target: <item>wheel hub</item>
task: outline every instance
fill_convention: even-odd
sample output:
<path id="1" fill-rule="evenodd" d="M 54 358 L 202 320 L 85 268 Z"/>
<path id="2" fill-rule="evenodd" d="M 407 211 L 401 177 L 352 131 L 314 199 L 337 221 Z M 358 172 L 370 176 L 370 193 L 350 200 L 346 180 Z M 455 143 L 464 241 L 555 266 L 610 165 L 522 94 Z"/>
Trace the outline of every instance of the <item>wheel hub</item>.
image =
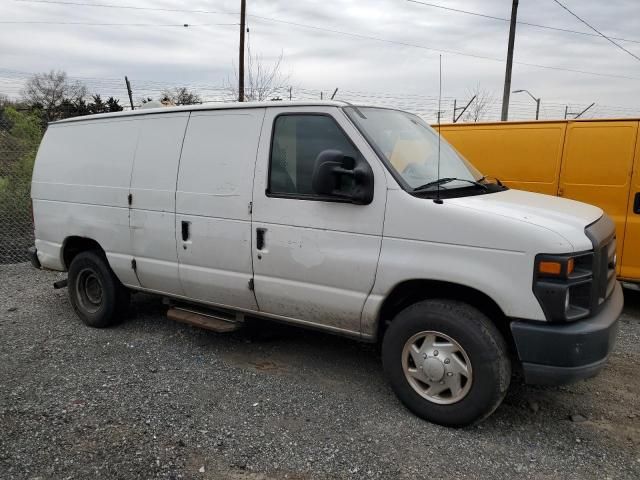
<path id="1" fill-rule="evenodd" d="M 445 374 L 445 367 L 444 363 L 435 357 L 429 357 L 424 360 L 422 367 L 424 373 L 429 380 L 433 382 L 438 382 L 442 380 Z"/>
<path id="2" fill-rule="evenodd" d="M 80 306 L 89 313 L 94 313 L 98 311 L 102 304 L 103 300 L 103 288 L 101 280 L 95 272 L 91 269 L 85 268 L 78 273 L 76 280 L 76 289 L 77 300 Z"/>
<path id="3" fill-rule="evenodd" d="M 443 332 L 425 330 L 415 334 L 406 341 L 402 354 L 402 364 L 406 379 L 412 388 L 421 396 L 431 402 L 439 404 L 451 404 L 462 400 L 468 393 L 471 387 L 473 379 L 472 367 L 469 357 L 466 352 L 458 342 Z"/>

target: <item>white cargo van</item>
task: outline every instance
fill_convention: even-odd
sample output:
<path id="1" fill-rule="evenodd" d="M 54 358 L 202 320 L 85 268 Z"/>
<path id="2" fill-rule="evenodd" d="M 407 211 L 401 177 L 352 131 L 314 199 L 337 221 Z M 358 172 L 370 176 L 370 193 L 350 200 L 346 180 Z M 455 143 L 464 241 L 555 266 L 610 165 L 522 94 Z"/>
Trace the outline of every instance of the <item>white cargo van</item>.
<path id="1" fill-rule="evenodd" d="M 31 260 L 38 267 L 68 272 L 69 300 L 84 323 L 101 328 L 121 319 L 132 291 L 152 292 L 168 299 L 170 317 L 220 331 L 232 330 L 248 319 L 271 319 L 381 343 L 383 366 L 392 387 L 404 404 L 421 417 L 440 424 L 461 426 L 483 419 L 498 407 L 507 390 L 513 369 L 522 370 L 527 383 L 560 383 L 593 376 L 603 367 L 614 342 L 624 298 L 615 277 L 614 224 L 599 208 L 560 198 L 512 190 L 483 177 L 420 118 L 398 110 L 355 106 L 341 102 L 270 102 L 155 109 L 89 116 L 50 124 L 37 155 L 32 186 L 36 241 Z"/>

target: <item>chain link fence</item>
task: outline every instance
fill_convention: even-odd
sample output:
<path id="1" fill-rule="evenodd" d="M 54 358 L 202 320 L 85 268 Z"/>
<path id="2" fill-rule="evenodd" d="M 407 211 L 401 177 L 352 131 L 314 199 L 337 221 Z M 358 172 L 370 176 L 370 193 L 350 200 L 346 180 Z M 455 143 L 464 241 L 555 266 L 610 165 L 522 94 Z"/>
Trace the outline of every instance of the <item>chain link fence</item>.
<path id="1" fill-rule="evenodd" d="M 33 245 L 34 239 L 30 195 L 30 186 L 33 164 L 43 129 L 42 121 L 39 115 L 25 112 L 21 112 L 11 108 L 0 108 L 0 266 L 28 261 L 27 249 Z"/>

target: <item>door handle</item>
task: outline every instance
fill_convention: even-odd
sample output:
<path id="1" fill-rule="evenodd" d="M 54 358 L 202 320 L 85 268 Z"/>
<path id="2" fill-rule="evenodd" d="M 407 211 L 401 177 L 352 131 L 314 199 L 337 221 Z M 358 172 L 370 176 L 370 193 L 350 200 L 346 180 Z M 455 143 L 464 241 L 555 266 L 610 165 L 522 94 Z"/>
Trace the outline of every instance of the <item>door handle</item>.
<path id="1" fill-rule="evenodd" d="M 640 192 L 637 192 L 634 199 L 633 210 L 634 213 L 639 214 L 640 214 Z"/>
<path id="2" fill-rule="evenodd" d="M 259 250 L 263 250 L 265 246 L 265 235 L 266 229 L 262 228 L 257 228 L 256 231 L 256 249 Z"/>
<path id="3" fill-rule="evenodd" d="M 182 240 L 185 242 L 189 241 L 190 237 L 190 222 L 186 221 L 181 221 L 181 226 Z"/>

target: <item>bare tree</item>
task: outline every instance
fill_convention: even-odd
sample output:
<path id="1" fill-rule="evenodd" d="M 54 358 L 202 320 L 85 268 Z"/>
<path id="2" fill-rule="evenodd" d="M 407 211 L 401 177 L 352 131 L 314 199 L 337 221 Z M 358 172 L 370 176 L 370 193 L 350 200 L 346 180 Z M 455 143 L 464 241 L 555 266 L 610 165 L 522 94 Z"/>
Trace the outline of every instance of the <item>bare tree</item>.
<path id="1" fill-rule="evenodd" d="M 196 93 L 188 90 L 186 87 L 177 87 L 170 89 L 164 90 L 160 98 L 161 103 L 167 103 L 175 105 L 188 105 L 201 104 L 203 99 Z"/>
<path id="2" fill-rule="evenodd" d="M 66 72 L 52 70 L 47 73 L 36 74 L 27 81 L 22 92 L 22 97 L 26 104 L 32 107 L 41 107 L 44 111 L 48 121 L 53 120 L 59 116 L 60 112 L 60 108 L 64 103 L 73 102 L 77 102 L 84 99 L 87 95 L 87 87 L 78 81 L 72 81 L 68 79 Z"/>
<path id="3" fill-rule="evenodd" d="M 272 99 L 288 84 L 289 76 L 285 74 L 281 71 L 284 58 L 283 52 L 272 64 L 266 63 L 262 55 L 258 54 L 252 54 L 250 46 L 247 47 L 247 64 L 245 70 L 245 101 L 263 101 Z M 230 93 L 234 98 L 238 99 L 238 73 L 234 64 L 234 81 L 227 80 L 227 87 Z"/>
<path id="4" fill-rule="evenodd" d="M 468 98 L 471 98 L 475 96 L 475 98 L 463 116 L 463 122 L 478 122 L 486 119 L 493 104 L 495 104 L 495 97 L 494 93 L 481 87 L 480 83 L 477 83 L 474 89 L 468 90 L 467 93 Z"/>

